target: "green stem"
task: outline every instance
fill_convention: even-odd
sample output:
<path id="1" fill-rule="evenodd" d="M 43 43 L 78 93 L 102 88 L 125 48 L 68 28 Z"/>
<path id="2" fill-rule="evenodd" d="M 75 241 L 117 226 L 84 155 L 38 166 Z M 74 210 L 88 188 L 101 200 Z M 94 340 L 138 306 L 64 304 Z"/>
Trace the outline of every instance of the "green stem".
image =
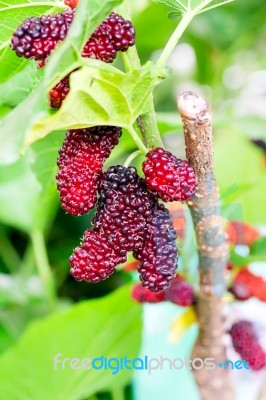
<path id="1" fill-rule="evenodd" d="M 140 115 L 137 120 L 137 126 L 141 134 L 146 147 L 150 148 L 155 147 L 163 147 L 163 145 L 157 125 L 156 116 L 153 99 L 153 95 L 151 95 L 149 101 L 149 112 Z M 132 46 L 127 50 L 126 57 L 122 57 L 125 67 L 126 71 L 130 71 L 136 69 L 141 69 L 141 64 L 136 47 L 137 46 Z M 126 19 L 131 20 L 130 0 L 125 0 L 119 7 L 115 10 Z"/>
<path id="2" fill-rule="evenodd" d="M 133 69 L 129 58 L 126 52 L 121 52 L 121 54 L 120 55 L 122 60 L 125 67 L 126 72 L 129 72 L 133 70 L 131 69 Z"/>
<path id="3" fill-rule="evenodd" d="M 146 113 L 140 115 L 137 120 L 137 125 L 141 133 L 143 140 L 145 144 L 148 148 L 161 147 L 163 147 L 163 143 L 159 132 L 157 122 L 156 113 L 154 108 L 153 95 L 151 95 L 148 101 L 148 103 L 150 111 Z"/>
<path id="4" fill-rule="evenodd" d="M 35 270 L 35 258 L 33 252 L 32 240 L 31 242 L 30 240 L 27 246 L 23 255 L 23 258 L 21 262 L 19 267 L 21 275 L 28 276 L 33 274 Z"/>
<path id="5" fill-rule="evenodd" d="M 126 53 L 121 53 L 122 56 L 123 54 L 127 55 L 128 63 L 130 64 L 130 68 L 133 69 L 137 69 L 141 68 L 141 64 L 137 51 L 136 46 L 134 45 L 128 49 Z M 122 16 L 127 20 L 131 20 L 131 13 L 130 0 L 124 0 L 124 1 L 121 5 L 116 8 L 116 12 Z"/>
<path id="6" fill-rule="evenodd" d="M 129 155 L 129 156 L 126 160 L 124 164 L 125 167 L 129 167 L 131 163 L 138 155 L 142 154 L 143 153 L 139 150 L 136 150 L 136 151 Z"/>
<path id="7" fill-rule="evenodd" d="M 119 388 L 115 388 L 111 390 L 111 395 L 113 400 L 123 400 L 125 399 L 124 392 L 124 388 L 122 387 L 117 387 Z"/>
<path id="8" fill-rule="evenodd" d="M 2 259 L 11 274 L 18 270 L 21 261 L 19 255 L 11 242 L 8 237 L 4 232 L 0 232 L 0 251 Z"/>
<path id="9" fill-rule="evenodd" d="M 194 11 L 189 11 L 185 13 L 184 14 L 180 22 L 171 36 L 164 49 L 157 63 L 157 67 L 161 69 L 165 67 L 169 58 L 170 57 L 178 42 L 180 38 L 194 17 L 196 15 Z"/>
<path id="10" fill-rule="evenodd" d="M 126 129 L 128 130 L 129 134 L 130 134 L 137 145 L 140 151 L 145 154 L 148 152 L 148 149 L 147 149 L 142 141 L 135 130 L 132 126 L 128 126 Z"/>
<path id="11" fill-rule="evenodd" d="M 56 297 L 55 286 L 53 277 L 51 269 L 49 264 L 44 237 L 44 236 L 41 230 L 36 230 L 32 232 L 31 237 L 32 244 L 37 268 L 45 289 L 50 309 L 54 311 L 56 304 Z"/>

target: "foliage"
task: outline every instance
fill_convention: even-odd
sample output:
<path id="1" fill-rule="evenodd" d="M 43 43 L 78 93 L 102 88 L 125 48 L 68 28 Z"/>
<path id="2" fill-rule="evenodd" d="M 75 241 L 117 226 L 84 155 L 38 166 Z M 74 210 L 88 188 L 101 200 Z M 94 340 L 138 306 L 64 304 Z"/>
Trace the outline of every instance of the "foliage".
<path id="1" fill-rule="evenodd" d="M 72 26 L 65 40 L 52 55 L 44 69 L 38 70 L 35 62 L 19 58 L 9 48 L 11 34 L 26 17 L 59 12 L 64 8 L 61 1 L 10 0 L 8 4 L 0 0 L 0 89 L 1 93 L 0 106 L 0 271 L 0 351 L 4 352 L 0 361 L 4 372 L 0 378 L 0 397 L 18 399 L 29 398 L 80 399 L 102 390 L 111 390 L 113 385 L 123 386 L 129 382 L 130 374 L 119 374 L 119 384 L 106 373 L 92 373 L 61 371 L 53 372 L 53 356 L 60 352 L 70 356 L 98 356 L 100 352 L 107 356 L 137 355 L 140 343 L 140 308 L 129 300 L 129 287 L 114 291 L 117 287 L 134 280 L 134 274 L 121 271 L 106 281 L 96 286 L 77 283 L 68 278 L 68 257 L 84 230 L 90 226 L 91 215 L 75 219 L 58 210 L 58 196 L 55 185 L 56 157 L 66 129 L 104 124 L 117 125 L 124 127 L 120 144 L 113 152 L 106 165 L 122 164 L 139 147 L 142 153 L 132 163 L 140 169 L 146 144 L 137 130 L 136 121 L 141 114 L 153 113 L 153 94 L 157 117 L 158 127 L 167 148 L 172 149 L 179 158 L 184 156 L 181 122 L 176 110 L 176 93 L 186 89 L 196 89 L 203 92 L 213 106 L 215 133 L 215 160 L 217 180 L 221 191 L 225 219 L 240 219 L 261 227 L 265 225 L 265 192 L 266 174 L 265 153 L 251 143 L 250 139 L 265 139 L 265 117 L 251 96 L 246 107 L 246 94 L 252 95 L 252 87 L 247 84 L 265 65 L 265 28 L 263 22 L 266 6 L 264 1 L 242 2 L 199 0 L 132 0 L 133 20 L 137 33 L 137 46 L 121 57 L 112 66 L 95 60 L 84 60 L 80 55 L 84 43 L 101 21 L 115 8 L 129 18 L 123 0 L 81 0 Z M 182 244 L 180 268 L 192 283 L 196 282 L 197 257 L 191 222 L 186 214 L 187 223 Z M 49 109 L 47 99 L 48 90 L 60 79 L 77 68 L 71 76 L 71 90 L 61 109 L 55 112 Z M 251 244 L 247 255 L 240 254 L 235 246 L 231 248 L 231 261 L 237 269 L 254 261 L 265 261 L 265 237 Z M 170 335 L 174 341 L 195 321 L 193 310 L 189 308 L 181 318 L 174 321 Z M 242 68 L 233 78 L 244 75 L 243 82 L 233 87 L 231 74 L 235 66 Z M 190 68 L 187 62 L 190 54 L 192 60 Z M 109 296 L 96 299 L 113 291 Z M 18 371 L 14 375 L 14 363 Z M 182 35 L 181 44 L 176 46 Z M 30 382 L 27 389 L 24 382 Z M 217 7 L 229 3 L 227 7 Z"/>

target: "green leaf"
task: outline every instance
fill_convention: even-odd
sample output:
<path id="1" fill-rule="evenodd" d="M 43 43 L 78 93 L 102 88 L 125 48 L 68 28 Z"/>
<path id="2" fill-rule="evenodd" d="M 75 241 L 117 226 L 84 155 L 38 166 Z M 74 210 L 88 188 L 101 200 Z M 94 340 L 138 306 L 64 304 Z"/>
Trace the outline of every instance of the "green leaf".
<path id="1" fill-rule="evenodd" d="M 19 159 L 16 163 L 0 168 L 0 221 L 5 224 L 11 226 L 29 233 L 34 229 L 47 229 L 47 222 L 51 222 L 58 205 L 58 195 L 56 189 L 55 177 L 57 169 L 56 160 L 58 152 L 63 140 L 64 132 L 54 132 L 44 139 L 34 144 L 25 155 Z"/>
<path id="2" fill-rule="evenodd" d="M 244 221 L 253 224 L 262 224 L 266 222 L 265 210 L 266 198 L 266 193 L 265 189 L 266 181 L 266 170 L 264 164 L 263 153 L 255 146 L 242 134 L 235 130 L 233 126 L 229 126 L 216 129 L 215 142 L 215 162 L 217 180 L 221 193 L 226 192 L 233 185 L 237 186 L 234 195 L 234 202 L 242 212 Z M 226 202 L 230 201 L 230 197 L 227 197 Z M 226 155 L 226 163 L 225 160 L 225 153 Z"/>
<path id="3" fill-rule="evenodd" d="M 30 168 L 30 154 L 20 159 L 15 163 L 6 167 L 0 167 L 0 221 L 5 224 L 27 232 L 29 232 L 34 224 L 34 211 L 37 203 L 40 187 Z"/>
<path id="4" fill-rule="evenodd" d="M 171 21 L 175 21 L 176 19 L 180 17 L 181 14 L 180 11 L 173 11 L 168 13 L 168 17 Z"/>
<path id="5" fill-rule="evenodd" d="M 18 159 L 19 153 L 24 143 L 24 139 L 27 131 L 29 131 L 36 121 L 41 119 L 49 114 L 48 104 L 46 94 L 49 87 L 51 87 L 58 81 L 74 69 L 79 67 L 82 62 L 80 54 L 84 43 L 99 24 L 114 7 L 122 2 L 122 0 L 107 0 L 103 3 L 102 0 L 82 0 L 78 5 L 73 23 L 66 38 L 51 55 L 45 70 L 45 78 L 33 93 L 2 120 L 0 125 L 1 159 L 1 164 L 8 164 L 14 162 Z M 8 140 L 6 133 L 9 132 Z M 13 124 L 15 120 L 18 124 Z"/>
<path id="6" fill-rule="evenodd" d="M 112 66 L 96 60 L 88 60 L 86 66 L 71 75 L 71 90 L 61 108 L 55 113 L 49 113 L 47 102 L 43 92 L 43 85 L 39 86 L 31 95 L 4 118 L 0 124 L 0 139 L 2 143 L 0 150 L 1 163 L 9 163 L 16 160 L 22 148 L 45 136 L 51 131 L 86 127 L 98 125 L 112 125 L 124 127 L 131 126 L 140 113 L 158 80 L 158 72 L 154 64 L 148 63 L 139 70 L 124 73 Z M 19 130 L 17 125 L 13 121 L 19 121 Z M 5 132 L 9 132 L 8 137 Z"/>
<path id="7" fill-rule="evenodd" d="M 58 79 L 65 76 L 79 66 L 79 62 L 81 61 L 81 53 L 84 45 L 95 29 L 104 19 L 112 9 L 122 3 L 123 0 L 83 0 L 78 3 L 78 7 L 76 8 L 75 17 L 65 40 L 58 46 L 57 50 L 53 52 L 45 69 L 45 81 L 46 85 L 52 85 L 56 83 Z"/>
<path id="8" fill-rule="evenodd" d="M 71 74 L 70 83 L 72 89 L 58 112 L 48 117 L 37 121 L 33 127 L 28 133 L 25 140 L 26 146 L 37 140 L 53 130 L 81 128 L 99 125 L 108 125 L 125 127 L 126 128 L 132 125 L 142 110 L 157 81 L 157 71 L 155 67 L 152 63 L 148 63 L 140 69 L 125 73 L 108 64 L 95 60 L 90 60 L 87 65 L 75 73 Z"/>
<path id="9" fill-rule="evenodd" d="M 39 229 L 43 230 L 47 229 L 47 224 L 52 222 L 54 216 L 59 204 L 59 195 L 56 186 L 56 174 L 58 170 L 57 161 L 58 152 L 63 142 L 65 136 L 65 132 L 53 132 L 41 140 L 33 144 L 31 148 L 33 151 L 34 162 L 31 164 L 31 168 L 41 186 L 41 190 L 39 192 L 39 197 L 35 208 L 33 229 Z"/>
<path id="10" fill-rule="evenodd" d="M 187 8 L 187 0 L 152 0 L 156 3 L 163 4 L 167 6 L 175 9 L 179 9 L 181 7 L 183 10 Z"/>
<path id="11" fill-rule="evenodd" d="M 38 1 L 22 0 L 8 0 L 8 2 L 0 0 L 0 38 L 1 48 L 9 44 L 10 38 L 14 31 L 21 23 L 24 19 L 29 17 L 41 15 L 45 13 L 50 9 L 57 5 L 58 3 L 47 0 Z"/>
<path id="12" fill-rule="evenodd" d="M 29 128 L 33 123 L 47 114 L 48 107 L 46 98 L 44 96 L 42 86 L 39 86 L 36 90 L 14 109 L 4 118 L 0 122 L 0 137 L 1 147 L 0 152 L 1 164 L 11 164 L 18 160 L 20 155 L 24 140 L 24 136 Z"/>
<path id="13" fill-rule="evenodd" d="M 230 2 L 235 1 L 233 0 L 179 0 L 153 0 L 153 2 L 166 5 L 167 6 L 173 9 L 179 13 L 179 15 L 185 13 L 183 12 L 187 12 L 196 11 L 196 14 L 199 13 L 224 5 Z M 174 12 L 171 12 L 169 15 L 170 19 L 174 17 Z"/>
<path id="14" fill-rule="evenodd" d="M 199 9 L 199 12 L 204 12 L 212 9 L 218 7 L 222 6 L 234 1 L 235 0 L 208 0 L 210 1 L 202 0 L 191 0 L 191 9 Z"/>
<path id="15" fill-rule="evenodd" d="M 0 50 L 0 83 L 8 81 L 11 77 L 23 69 L 29 62 L 29 61 L 23 58 L 18 57 L 15 52 L 10 49 L 8 44 L 7 46 Z"/>
<path id="16" fill-rule="evenodd" d="M 266 237 L 262 237 L 258 239 L 252 244 L 252 245 L 250 249 L 250 255 L 253 256 L 257 256 L 264 257 L 265 261 L 266 259 Z"/>
<path id="17" fill-rule="evenodd" d="M 0 358 L 1 367 L 0 384 L 0 398 L 4 399 L 23 400 L 35 399 L 42 400 L 78 400 L 86 398 L 100 390 L 109 390 L 115 387 L 120 387 L 127 383 L 133 372 L 123 369 L 114 376 L 110 370 L 81 369 L 73 370 L 67 362 L 63 370 L 58 363 L 58 369 L 54 369 L 54 358 L 59 353 L 61 359 L 66 358 L 91 359 L 103 356 L 108 358 L 115 357 L 119 359 L 125 356 L 132 359 L 138 355 L 141 339 L 141 307 L 130 299 L 129 288 L 124 287 L 103 298 L 83 302 L 76 305 L 66 312 L 58 313 L 30 325 L 23 335 L 20 341 Z M 14 364 L 18 370 L 14 374 Z"/>
<path id="18" fill-rule="evenodd" d="M 20 72 L 14 73 L 12 77 L 10 76 L 8 80 L 0 84 L 1 99 L 0 102 L 11 107 L 14 107 L 22 101 L 29 95 L 35 85 L 36 86 L 38 84 L 43 76 L 43 70 L 37 70 L 35 63 L 28 62 L 26 66 Z"/>

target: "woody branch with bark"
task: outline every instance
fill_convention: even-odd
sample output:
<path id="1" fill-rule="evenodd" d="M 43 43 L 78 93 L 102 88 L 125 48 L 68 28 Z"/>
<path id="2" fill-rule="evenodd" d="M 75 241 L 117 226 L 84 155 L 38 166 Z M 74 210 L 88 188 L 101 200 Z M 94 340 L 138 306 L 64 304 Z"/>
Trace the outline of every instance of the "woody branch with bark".
<path id="1" fill-rule="evenodd" d="M 226 360 L 226 351 L 223 341 L 224 332 L 223 299 L 225 288 L 224 270 L 228 259 L 228 244 L 224 230 L 219 201 L 219 196 L 214 174 L 213 157 L 213 145 L 212 120 L 210 108 L 206 100 L 193 92 L 185 92 L 178 98 L 178 107 L 183 121 L 186 151 L 187 158 L 194 169 L 198 183 L 195 195 L 187 203 L 191 213 L 195 230 L 199 257 L 199 293 L 197 307 L 197 314 L 199 326 L 199 336 L 193 350 L 193 358 L 214 358 L 217 362 Z M 233 395 L 229 380 L 227 370 L 216 368 L 212 370 L 194 370 L 194 375 L 203 400 L 228 400 L 233 399 Z"/>

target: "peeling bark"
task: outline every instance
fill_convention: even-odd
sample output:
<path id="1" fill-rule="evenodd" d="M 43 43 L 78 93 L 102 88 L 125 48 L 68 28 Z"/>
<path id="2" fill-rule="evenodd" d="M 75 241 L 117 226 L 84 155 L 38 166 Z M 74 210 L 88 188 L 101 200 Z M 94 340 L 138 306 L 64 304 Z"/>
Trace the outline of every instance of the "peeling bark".
<path id="1" fill-rule="evenodd" d="M 183 122 L 187 158 L 196 173 L 198 185 L 194 197 L 187 202 L 193 221 L 196 235 L 199 258 L 199 294 L 196 308 L 199 325 L 199 336 L 192 353 L 192 358 L 215 358 L 216 362 L 224 362 L 226 358 L 226 350 L 222 340 L 225 332 L 223 313 L 223 296 L 225 289 L 225 282 L 224 273 L 228 258 L 228 244 L 223 224 L 219 201 L 219 195 L 215 180 L 213 162 L 213 147 L 212 120 L 210 108 L 206 100 L 193 92 L 185 92 L 178 98 L 178 106 Z M 233 400 L 232 388 L 229 380 L 228 371 L 217 367 L 213 370 L 201 369 L 193 371 L 203 400 Z"/>

